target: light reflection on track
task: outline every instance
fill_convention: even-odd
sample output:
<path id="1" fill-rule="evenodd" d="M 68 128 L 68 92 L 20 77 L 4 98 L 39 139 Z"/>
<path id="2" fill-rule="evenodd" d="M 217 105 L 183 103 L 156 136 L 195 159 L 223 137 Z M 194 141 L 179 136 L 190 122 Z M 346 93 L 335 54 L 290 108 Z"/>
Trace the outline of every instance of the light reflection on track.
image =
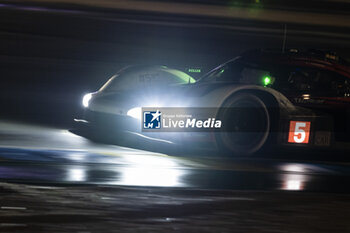
<path id="1" fill-rule="evenodd" d="M 7 181 L 38 183 L 83 184 L 114 185 L 170 187 L 179 187 L 251 190 L 290 190 L 346 192 L 350 189 L 344 184 L 349 182 L 350 170 L 346 164 L 331 164 L 312 162 L 293 162 L 277 160 L 259 159 L 248 159 L 240 158 L 234 159 L 186 157 L 175 157 L 162 154 L 116 146 L 97 144 L 73 134 L 66 130 L 57 129 L 2 122 L 0 136 L 0 179 Z"/>

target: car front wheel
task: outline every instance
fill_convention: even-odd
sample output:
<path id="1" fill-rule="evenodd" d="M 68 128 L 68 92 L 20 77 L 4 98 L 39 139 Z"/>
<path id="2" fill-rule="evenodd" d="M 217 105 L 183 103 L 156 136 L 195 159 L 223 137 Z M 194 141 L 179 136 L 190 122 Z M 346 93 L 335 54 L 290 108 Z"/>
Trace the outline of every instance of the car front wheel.
<path id="1" fill-rule="evenodd" d="M 231 97 L 227 100 L 219 113 L 219 117 L 222 121 L 224 125 L 222 131 L 216 134 L 217 142 L 220 148 L 231 155 L 236 155 L 236 156 L 253 154 L 262 149 L 268 139 L 270 131 L 270 115 L 267 106 L 261 98 L 253 94 L 247 93 L 242 93 Z"/>

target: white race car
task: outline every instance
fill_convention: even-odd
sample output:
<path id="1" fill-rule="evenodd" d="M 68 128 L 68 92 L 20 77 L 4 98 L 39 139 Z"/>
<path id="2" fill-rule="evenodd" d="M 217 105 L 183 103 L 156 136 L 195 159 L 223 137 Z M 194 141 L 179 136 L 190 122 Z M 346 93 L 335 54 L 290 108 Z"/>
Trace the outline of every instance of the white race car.
<path id="1" fill-rule="evenodd" d="M 262 149 L 277 145 L 310 147 L 317 146 L 330 146 L 331 142 L 329 134 L 332 130 L 331 120 L 325 115 L 319 115 L 310 110 L 295 106 L 280 92 L 270 87 L 275 81 L 273 74 L 261 69 L 247 66 L 241 67 L 236 64 L 240 60 L 234 59 L 214 69 L 197 81 L 184 72 L 162 66 L 134 66 L 123 69 L 106 82 L 97 92 L 86 94 L 83 99 L 84 112 L 77 122 L 106 133 L 111 134 L 118 131 L 118 137 L 124 133 L 134 132 L 138 135 L 169 140 L 181 144 L 190 143 L 194 146 L 198 140 L 206 145 L 212 145 L 231 154 L 253 154 Z M 224 129 L 207 130 L 203 133 L 199 130 L 179 132 L 166 132 L 154 130 L 145 130 L 142 123 L 144 115 L 142 108 L 151 108 L 158 112 L 160 108 L 175 109 L 215 109 L 213 119 L 221 119 L 226 126 Z M 188 125 L 192 126 L 196 123 L 190 120 Z M 319 144 L 320 140 L 325 142 Z"/>

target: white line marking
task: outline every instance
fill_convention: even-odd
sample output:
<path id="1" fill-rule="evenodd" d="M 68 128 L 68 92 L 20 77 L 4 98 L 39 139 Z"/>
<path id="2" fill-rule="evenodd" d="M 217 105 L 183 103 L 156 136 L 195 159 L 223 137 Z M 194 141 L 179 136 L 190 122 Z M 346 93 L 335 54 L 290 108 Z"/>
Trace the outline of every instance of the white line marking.
<path id="1" fill-rule="evenodd" d="M 23 226 L 21 227 L 26 226 L 28 225 L 26 224 L 12 223 L 0 223 L 0 227 L 10 227 Z"/>
<path id="2" fill-rule="evenodd" d="M 8 210 L 25 210 L 28 208 L 24 207 L 19 207 L 5 206 L 1 206 L 1 209 Z"/>

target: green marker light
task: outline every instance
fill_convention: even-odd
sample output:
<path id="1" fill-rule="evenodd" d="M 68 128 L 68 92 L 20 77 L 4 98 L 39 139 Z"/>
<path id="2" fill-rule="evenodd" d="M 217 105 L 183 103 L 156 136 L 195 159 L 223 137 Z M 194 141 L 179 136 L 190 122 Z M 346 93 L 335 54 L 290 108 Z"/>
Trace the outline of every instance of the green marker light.
<path id="1" fill-rule="evenodd" d="M 187 70 L 189 71 L 187 72 L 196 73 L 201 73 L 201 69 L 195 68 L 191 68 Z"/>
<path id="2" fill-rule="evenodd" d="M 264 76 L 263 81 L 264 86 L 266 86 L 270 84 L 271 84 L 271 77 L 267 76 Z"/>

